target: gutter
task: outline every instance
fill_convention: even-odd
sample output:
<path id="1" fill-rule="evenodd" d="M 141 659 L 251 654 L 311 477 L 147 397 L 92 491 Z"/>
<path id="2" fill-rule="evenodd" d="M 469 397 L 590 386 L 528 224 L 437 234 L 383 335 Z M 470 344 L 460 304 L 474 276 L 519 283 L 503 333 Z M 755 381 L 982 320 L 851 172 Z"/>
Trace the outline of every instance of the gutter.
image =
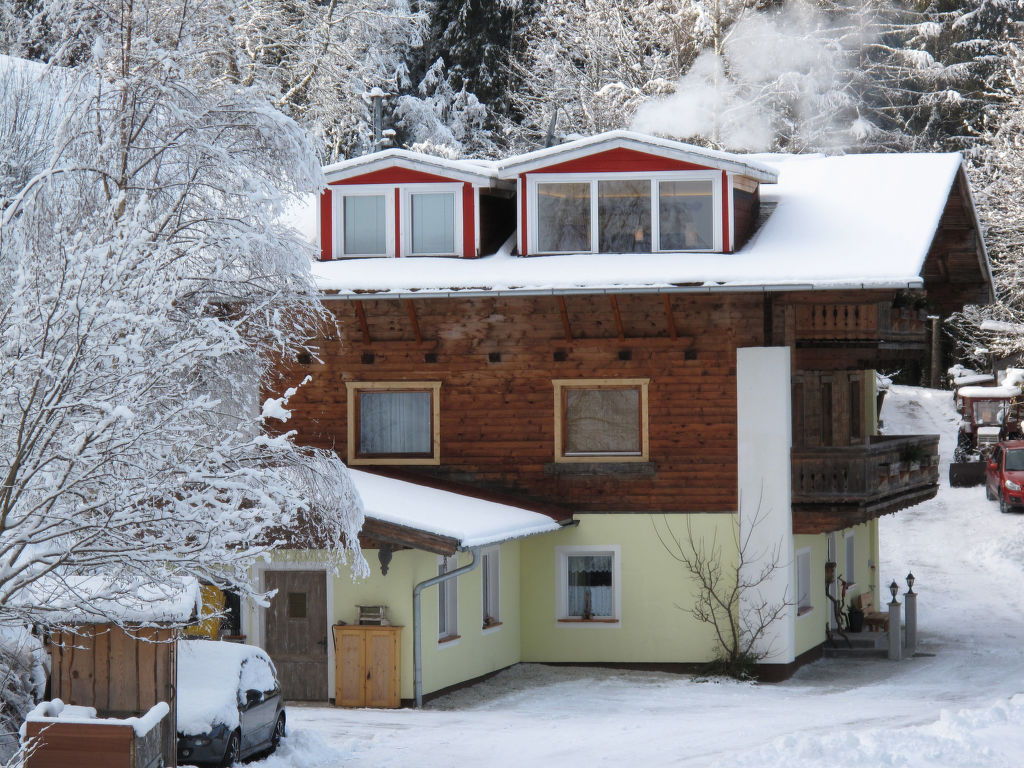
<path id="1" fill-rule="evenodd" d="M 474 547 L 469 550 L 472 556 L 472 561 L 468 564 L 451 572 L 440 575 L 416 584 L 413 591 L 413 638 L 414 646 L 413 650 L 414 662 L 414 695 L 416 708 L 422 708 L 422 658 L 421 617 L 421 592 L 428 587 L 445 582 L 472 571 L 478 567 L 480 561 L 479 552 L 480 547 Z"/>
<path id="2" fill-rule="evenodd" d="M 883 281 L 874 284 L 862 283 L 822 286 L 812 283 L 805 283 L 766 285 L 696 285 L 644 287 L 517 289 L 482 290 L 478 289 L 456 290 L 389 290 L 337 293 L 321 291 L 320 300 L 325 301 L 345 301 L 426 298 L 481 298 L 588 295 L 653 294 L 771 293 L 782 292 L 831 292 L 843 290 L 920 290 L 924 288 L 922 279 L 917 280 Z"/>

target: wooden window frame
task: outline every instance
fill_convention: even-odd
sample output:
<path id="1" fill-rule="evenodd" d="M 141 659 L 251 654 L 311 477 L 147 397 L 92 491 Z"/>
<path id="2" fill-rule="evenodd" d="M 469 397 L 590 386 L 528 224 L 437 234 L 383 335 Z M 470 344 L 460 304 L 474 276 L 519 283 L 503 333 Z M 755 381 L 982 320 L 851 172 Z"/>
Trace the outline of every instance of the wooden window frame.
<path id="1" fill-rule="evenodd" d="M 619 626 L 621 621 L 621 545 L 568 545 L 555 547 L 556 587 L 556 620 L 559 626 L 589 625 L 600 626 Z M 569 616 L 568 611 L 569 600 L 568 591 L 568 562 L 570 556 L 585 556 L 588 555 L 609 555 L 612 559 L 612 582 L 613 610 L 611 616 L 596 616 L 590 619 Z"/>
<path id="2" fill-rule="evenodd" d="M 481 608 L 482 630 L 486 632 L 495 630 L 501 626 L 500 583 L 500 546 L 492 546 L 481 551 Z M 487 623 L 488 616 L 492 619 L 491 623 Z"/>
<path id="3" fill-rule="evenodd" d="M 443 644 L 459 639 L 458 628 L 458 576 L 438 584 L 438 643 Z M 437 559 L 438 575 L 450 573 L 459 568 L 458 554 L 448 556 L 439 554 Z M 442 634 L 441 607 L 441 599 L 442 591 L 444 595 L 445 617 L 445 630 Z"/>
<path id="4" fill-rule="evenodd" d="M 645 462 L 649 461 L 649 416 L 648 393 L 650 378 L 631 378 L 629 379 L 553 379 L 555 405 L 554 410 L 555 419 L 554 424 L 555 445 L 554 458 L 555 463 L 600 463 Z M 640 392 L 639 424 L 641 449 L 639 453 L 626 453 L 596 452 L 565 455 L 565 439 L 567 427 L 565 423 L 565 402 L 566 392 L 571 389 L 636 389 Z"/>
<path id="5" fill-rule="evenodd" d="M 794 558 L 794 578 L 796 602 L 796 613 L 798 618 L 813 612 L 813 580 L 811 576 L 812 568 L 811 547 L 806 547 L 796 551 Z M 807 599 L 806 603 L 801 602 L 801 588 L 805 578 L 807 582 Z M 805 572 L 802 578 L 801 571 Z"/>
<path id="6" fill-rule="evenodd" d="M 622 180 L 649 181 L 651 186 L 651 229 L 652 253 L 706 253 L 723 252 L 724 246 L 722 230 L 722 171 L 705 171 L 610 172 L 592 173 L 528 173 L 526 180 L 527 252 L 532 255 L 554 255 L 560 253 L 599 253 L 598 182 Z M 660 245 L 659 196 L 659 183 L 671 181 L 712 181 L 712 192 L 713 228 L 714 239 L 711 249 L 662 250 L 656 247 Z M 555 252 L 539 250 L 538 235 L 538 210 L 537 191 L 538 185 L 552 183 L 590 183 L 590 249 L 586 251 L 571 251 Z"/>
<path id="7" fill-rule="evenodd" d="M 373 382 L 359 381 L 346 383 L 347 395 L 347 463 L 351 466 L 372 465 L 440 465 L 440 392 L 441 382 L 431 381 Z M 407 392 L 429 392 L 431 396 L 431 451 L 430 455 L 388 455 L 360 456 L 358 452 L 359 438 L 359 398 L 362 392 L 388 392 L 386 391 Z"/>

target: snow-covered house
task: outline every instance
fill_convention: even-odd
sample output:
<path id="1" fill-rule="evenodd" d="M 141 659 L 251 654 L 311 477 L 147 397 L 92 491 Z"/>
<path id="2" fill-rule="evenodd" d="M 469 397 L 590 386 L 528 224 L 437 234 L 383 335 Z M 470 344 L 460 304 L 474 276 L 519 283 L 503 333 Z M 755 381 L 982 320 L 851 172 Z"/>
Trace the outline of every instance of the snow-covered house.
<path id="1" fill-rule="evenodd" d="M 766 674 L 779 676 L 820 655 L 835 617 L 830 600 L 846 581 L 850 597 L 883 586 L 897 574 L 879 573 L 878 519 L 936 494 L 938 436 L 878 436 L 873 369 L 894 367 L 926 354 L 927 317 L 991 299 L 991 276 L 960 155 L 735 156 L 627 132 L 613 132 L 481 166 L 481 173 L 516 186 L 516 212 L 503 248 L 479 259 L 322 259 L 313 269 L 342 336 L 323 339 L 319 360 L 299 360 L 281 370 L 285 386 L 312 377 L 290 403 L 300 440 L 335 448 L 351 465 L 368 502 L 364 542 L 388 567 L 361 584 L 327 577 L 317 625 L 356 620 L 356 604 L 386 604 L 393 622 L 401 625 L 401 698 L 436 692 L 520 661 L 654 665 L 681 669 L 713 659 L 719 648 L 712 629 L 687 610 L 698 590 L 691 575 L 672 555 L 672 547 L 713 548 L 727 573 L 740 564 L 737 542 L 753 530 L 744 569 L 776 562 L 763 585 L 742 595 L 740 612 L 760 603 L 783 607 L 759 644 Z M 248 632 L 261 643 L 290 618 L 291 594 L 263 615 L 251 614 Z M 283 572 L 315 568 L 316 553 L 286 551 L 267 567 L 267 587 Z M 337 231 L 337 204 L 323 201 L 320 232 Z M 371 158 L 333 165 L 331 173 L 349 173 Z M 465 566 L 466 572 L 437 586 L 431 578 Z M 415 622 L 413 591 L 421 595 L 422 615 Z"/>

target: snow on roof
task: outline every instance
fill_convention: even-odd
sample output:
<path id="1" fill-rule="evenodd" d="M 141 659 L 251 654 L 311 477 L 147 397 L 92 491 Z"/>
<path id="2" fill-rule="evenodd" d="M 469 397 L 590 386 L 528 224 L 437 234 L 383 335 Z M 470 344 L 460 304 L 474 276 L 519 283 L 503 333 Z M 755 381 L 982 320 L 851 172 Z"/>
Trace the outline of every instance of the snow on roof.
<path id="1" fill-rule="evenodd" d="M 518 257 L 512 255 L 512 239 L 495 255 L 473 260 L 428 258 L 338 260 L 313 263 L 313 274 L 321 290 L 347 296 L 369 292 L 398 296 L 457 294 L 603 292 L 649 290 L 705 291 L 883 289 L 923 288 L 922 268 L 963 158 L 957 153 L 923 154 L 846 155 L 841 157 L 764 155 L 757 157 L 779 169 L 779 183 L 761 189 L 763 201 L 777 204 L 772 214 L 746 245 L 737 253 L 588 254 Z"/>
<path id="2" fill-rule="evenodd" d="M 389 149 L 380 152 L 372 153 L 338 162 L 324 167 L 323 170 L 329 181 L 336 181 L 386 168 L 397 167 L 411 168 L 425 172 L 457 179 L 486 186 L 493 186 L 499 181 L 494 162 L 482 160 L 450 159 L 402 149 Z"/>
<path id="3" fill-rule="evenodd" d="M 60 578 L 50 575 L 37 580 L 26 592 L 26 599 L 45 608 L 47 618 L 57 622 L 73 623 L 118 621 L 146 624 L 187 622 L 201 610 L 202 602 L 199 582 L 194 577 L 184 577 L 175 585 L 152 584 L 132 585 L 112 585 L 101 577 L 71 576 Z"/>
<path id="4" fill-rule="evenodd" d="M 970 398 L 1005 399 L 1021 395 L 1021 388 L 1017 386 L 997 386 L 993 387 L 971 386 L 966 386 L 959 389 L 957 393 L 959 397 Z"/>
<path id="5" fill-rule="evenodd" d="M 350 475 L 363 501 L 366 517 L 455 539 L 460 549 L 469 549 L 542 533 L 557 531 L 561 526 L 548 516 L 520 508 L 384 477 L 350 468 Z"/>
<path id="6" fill-rule="evenodd" d="M 993 374 L 971 373 L 954 378 L 952 383 L 955 388 L 961 388 L 965 386 L 985 383 L 994 380 Z"/>
<path id="7" fill-rule="evenodd" d="M 514 156 L 498 162 L 496 166 L 502 178 L 512 179 L 521 173 L 613 148 L 627 148 L 730 171 L 751 177 L 765 183 L 774 183 L 778 174 L 772 166 L 753 160 L 748 156 L 708 149 L 673 140 L 625 130 L 615 130 Z"/>
<path id="8" fill-rule="evenodd" d="M 178 642 L 176 715 L 178 731 L 187 735 L 207 733 L 220 723 L 232 729 L 239 724 L 238 699 L 240 691 L 254 689 L 266 692 L 275 689 L 274 666 L 266 652 L 256 646 L 222 641 L 200 640 L 182 640 Z M 259 659 L 266 663 L 246 663 L 252 659 Z"/>

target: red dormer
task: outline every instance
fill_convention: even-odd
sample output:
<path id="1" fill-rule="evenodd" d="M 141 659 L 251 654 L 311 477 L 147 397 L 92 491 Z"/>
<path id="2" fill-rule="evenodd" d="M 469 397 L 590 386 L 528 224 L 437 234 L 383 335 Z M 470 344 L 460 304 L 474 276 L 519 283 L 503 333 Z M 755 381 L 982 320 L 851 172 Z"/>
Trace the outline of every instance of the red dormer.
<path id="1" fill-rule="evenodd" d="M 499 178 L 517 182 L 517 245 L 521 255 L 576 253 L 731 252 L 742 247 L 754 225 L 759 207 L 759 183 L 775 183 L 777 172 L 743 157 L 626 131 L 614 131 L 513 157 L 498 164 Z"/>
<path id="2" fill-rule="evenodd" d="M 510 229 L 509 214 L 503 211 L 514 188 L 513 183 L 499 180 L 495 171 L 485 163 L 447 159 L 396 149 L 344 161 L 324 168 L 329 185 L 320 198 L 319 225 L 321 259 L 422 256 L 472 258 L 500 244 L 501 228 Z"/>

